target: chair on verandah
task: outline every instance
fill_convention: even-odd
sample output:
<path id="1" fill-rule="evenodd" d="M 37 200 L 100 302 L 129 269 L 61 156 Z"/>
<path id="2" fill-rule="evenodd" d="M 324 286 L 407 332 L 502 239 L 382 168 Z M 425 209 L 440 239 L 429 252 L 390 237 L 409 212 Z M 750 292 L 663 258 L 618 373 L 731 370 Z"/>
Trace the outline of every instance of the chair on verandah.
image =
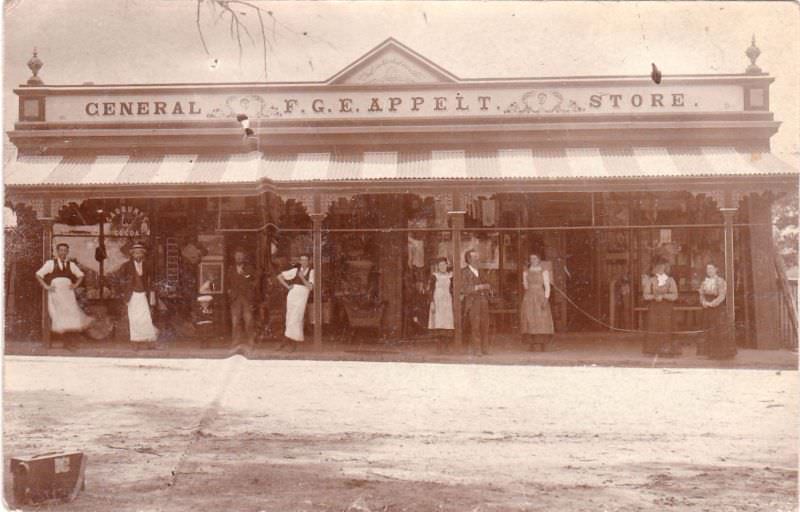
<path id="1" fill-rule="evenodd" d="M 348 332 L 350 339 L 354 339 L 357 330 L 373 330 L 377 331 L 378 339 L 383 339 L 383 325 L 384 313 L 386 309 L 386 302 L 372 303 L 360 303 L 352 299 L 342 298 L 341 302 L 347 317 L 348 327 Z M 361 344 L 361 338 L 359 338 L 359 347 Z"/>

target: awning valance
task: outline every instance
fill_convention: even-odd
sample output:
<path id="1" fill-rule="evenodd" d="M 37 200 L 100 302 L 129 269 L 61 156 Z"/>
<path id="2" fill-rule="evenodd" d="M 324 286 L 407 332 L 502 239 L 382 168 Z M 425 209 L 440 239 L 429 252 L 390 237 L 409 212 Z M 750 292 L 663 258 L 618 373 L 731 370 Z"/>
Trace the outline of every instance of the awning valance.
<path id="1" fill-rule="evenodd" d="M 263 180 L 279 183 L 330 182 L 384 180 L 504 180 L 554 180 L 630 178 L 705 177 L 795 175 L 799 172 L 770 153 L 744 151 L 729 147 L 668 148 L 658 147 L 627 147 L 629 148 L 503 149 L 487 151 L 472 150 L 352 152 L 278 153 L 258 153 L 219 155 L 169 155 L 144 157 L 121 155 L 87 157 L 57 156 L 22 156 L 5 167 L 5 185 L 12 188 L 135 185 L 212 185 L 256 183 Z"/>

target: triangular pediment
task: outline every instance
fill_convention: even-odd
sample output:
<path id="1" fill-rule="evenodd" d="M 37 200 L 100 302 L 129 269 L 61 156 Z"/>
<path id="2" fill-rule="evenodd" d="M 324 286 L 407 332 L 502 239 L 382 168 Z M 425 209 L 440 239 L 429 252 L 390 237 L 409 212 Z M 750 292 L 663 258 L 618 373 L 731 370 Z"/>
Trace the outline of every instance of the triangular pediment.
<path id="1" fill-rule="evenodd" d="M 457 77 L 394 39 L 389 38 L 335 75 L 327 83 L 332 84 L 343 85 L 408 84 L 452 83 L 460 81 Z"/>

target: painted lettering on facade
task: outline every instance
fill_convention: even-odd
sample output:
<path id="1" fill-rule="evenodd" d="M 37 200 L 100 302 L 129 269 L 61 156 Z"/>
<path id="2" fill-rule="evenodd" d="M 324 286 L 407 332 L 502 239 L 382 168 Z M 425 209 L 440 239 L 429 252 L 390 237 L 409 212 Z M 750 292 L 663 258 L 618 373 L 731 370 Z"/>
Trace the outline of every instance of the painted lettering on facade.
<path id="1" fill-rule="evenodd" d="M 453 112 L 471 112 L 479 114 L 498 110 L 504 114 L 539 114 L 622 110 L 627 108 L 653 110 L 667 107 L 686 108 L 685 93 L 613 94 L 608 93 L 590 94 L 588 104 L 569 98 L 557 91 L 532 90 L 525 93 L 517 100 L 504 105 L 494 105 L 492 95 L 467 96 L 459 92 L 452 96 L 443 95 L 431 96 L 370 96 L 367 102 L 359 104 L 357 98 L 345 97 L 330 98 L 324 97 L 314 97 L 305 101 L 300 98 L 283 98 L 273 105 L 260 96 L 252 95 L 227 98 L 224 108 L 213 108 L 206 111 L 195 101 L 140 101 L 134 102 L 94 101 L 85 103 L 84 112 L 90 117 L 168 116 L 196 116 L 212 118 L 235 117 L 239 114 L 248 114 L 254 117 L 275 117 L 311 114 L 353 114 L 362 112 L 383 114 L 390 113 L 417 113 L 429 110 L 436 113 Z"/>
<path id="2" fill-rule="evenodd" d="M 210 91 L 203 92 L 177 91 L 154 96 L 147 95 L 145 89 L 140 93 L 128 95 L 111 95 L 101 98 L 78 94 L 53 96 L 47 98 L 47 119 L 55 121 L 106 120 L 178 120 L 233 119 L 242 113 L 253 119 L 277 118 L 305 120 L 318 119 L 489 116 L 538 116 L 584 114 L 707 112 L 740 111 L 744 109 L 742 87 L 734 85 L 726 86 L 691 85 L 672 87 L 615 86 L 602 89 L 595 87 L 538 87 L 509 84 L 500 86 L 471 87 L 465 90 L 440 88 L 429 90 L 364 90 L 338 91 L 312 88 L 286 92 L 246 92 L 235 94 Z"/>
<path id="3" fill-rule="evenodd" d="M 85 103 L 84 112 L 90 117 L 101 117 L 148 116 L 152 115 L 159 116 L 166 116 L 201 115 L 203 112 L 201 107 L 199 107 L 195 101 L 172 101 L 168 102 L 164 101 L 128 101 L 118 102 L 110 101 L 94 102 Z"/>

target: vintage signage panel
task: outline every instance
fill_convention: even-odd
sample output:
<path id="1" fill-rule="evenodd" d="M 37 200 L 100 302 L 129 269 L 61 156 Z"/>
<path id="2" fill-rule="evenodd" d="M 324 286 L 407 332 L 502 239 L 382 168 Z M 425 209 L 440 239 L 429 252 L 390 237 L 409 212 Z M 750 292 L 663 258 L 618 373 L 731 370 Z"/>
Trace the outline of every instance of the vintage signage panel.
<path id="1" fill-rule="evenodd" d="M 243 113 L 254 119 L 321 120 L 406 118 L 411 117 L 500 116 L 546 116 L 570 114 L 732 112 L 745 110 L 743 88 L 737 85 L 655 85 L 650 86 L 566 87 L 562 88 L 521 86 L 409 90 L 405 89 L 372 91 L 308 90 L 270 92 L 214 93 L 192 94 L 188 92 L 130 95 L 55 95 L 47 97 L 46 122 L 105 122 L 227 119 Z"/>

